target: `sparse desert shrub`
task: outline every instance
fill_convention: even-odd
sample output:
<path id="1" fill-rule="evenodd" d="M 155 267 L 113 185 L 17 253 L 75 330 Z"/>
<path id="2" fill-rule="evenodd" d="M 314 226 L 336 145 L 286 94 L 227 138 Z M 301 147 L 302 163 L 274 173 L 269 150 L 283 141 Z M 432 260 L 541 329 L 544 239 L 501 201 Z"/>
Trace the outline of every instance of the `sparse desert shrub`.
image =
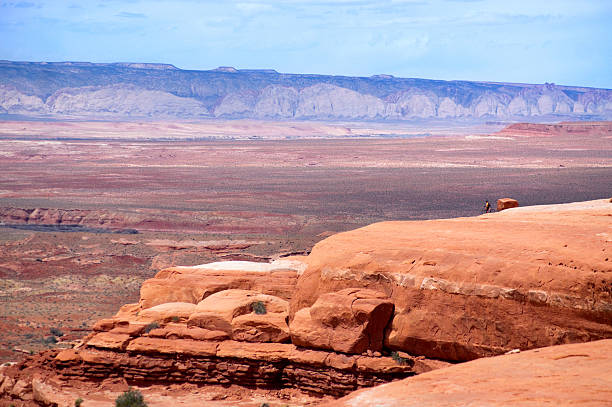
<path id="1" fill-rule="evenodd" d="M 408 359 L 405 358 L 399 355 L 400 354 L 396 351 L 393 351 L 391 354 L 392 359 L 397 363 L 401 365 L 405 365 L 409 363 Z"/>
<path id="2" fill-rule="evenodd" d="M 256 301 L 251 304 L 251 307 L 254 313 L 262 315 L 267 313 L 267 311 L 265 305 L 262 301 Z"/>
<path id="3" fill-rule="evenodd" d="M 145 326 L 144 331 L 146 333 L 148 333 L 154 329 L 156 329 L 160 327 L 160 325 L 156 322 L 152 322 Z"/>
<path id="4" fill-rule="evenodd" d="M 115 407 L 147 407 L 147 404 L 145 403 L 143 395 L 137 390 L 134 390 L 130 388 L 130 389 L 119 396 L 117 398 L 115 401 Z"/>
<path id="5" fill-rule="evenodd" d="M 64 335 L 62 331 L 58 328 L 52 327 L 54 328 L 50 328 L 50 334 L 56 337 L 60 337 Z"/>
<path id="6" fill-rule="evenodd" d="M 43 343 L 47 345 L 49 345 L 54 344 L 58 342 L 57 338 L 54 336 L 48 336 L 50 337 L 43 338 Z"/>
<path id="7" fill-rule="evenodd" d="M 177 316 L 173 316 L 171 319 L 172 322 L 176 323 L 180 322 L 180 318 Z"/>
<path id="8" fill-rule="evenodd" d="M 263 403 L 259 406 L 262 407 L 270 407 L 268 403 Z"/>
<path id="9" fill-rule="evenodd" d="M 76 407 L 81 407 L 82 403 L 83 403 L 83 399 L 79 397 L 75 400 L 74 405 Z"/>

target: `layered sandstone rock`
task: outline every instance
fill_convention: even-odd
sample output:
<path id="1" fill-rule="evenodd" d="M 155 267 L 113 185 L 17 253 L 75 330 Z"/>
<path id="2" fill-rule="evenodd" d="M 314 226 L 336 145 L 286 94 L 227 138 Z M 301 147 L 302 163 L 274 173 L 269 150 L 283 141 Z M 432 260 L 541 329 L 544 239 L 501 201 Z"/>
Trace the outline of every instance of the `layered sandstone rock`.
<path id="1" fill-rule="evenodd" d="M 139 303 L 124 305 L 114 317 L 97 321 L 91 334 L 73 349 L 49 352 L 0 371 L 0 397 L 16 400 L 49 399 L 54 382 L 116 380 L 126 384 L 178 383 L 232 385 L 270 389 L 297 388 L 311 394 L 341 396 L 362 387 L 367 387 L 448 366 L 448 362 L 434 361 L 423 356 L 454 362 L 556 344 L 612 338 L 612 263 L 610 255 L 612 204 L 608 199 L 572 204 L 514 208 L 477 217 L 413 222 L 384 222 L 329 237 L 317 244 L 309 256 L 268 263 L 220 262 L 198 266 L 167 268 L 143 284 Z M 405 405 L 403 397 L 390 398 L 390 405 Z M 509 364 L 509 370 L 523 371 L 525 363 Z M 559 357 L 568 360 L 580 354 Z M 468 391 L 457 393 L 469 399 Z"/>
<path id="2" fill-rule="evenodd" d="M 612 205 L 606 199 L 584 203 L 518 208 L 479 217 L 411 222 L 386 222 L 335 235 L 317 244 L 306 260 L 308 268 L 300 278 L 291 305 L 291 320 L 301 323 L 305 311 L 325 295 L 349 288 L 366 288 L 385 293 L 395 305 L 395 312 L 386 332 L 385 345 L 392 349 L 405 351 L 411 354 L 461 361 L 502 353 L 514 349 L 526 349 L 573 342 L 580 342 L 612 337 L 612 312 L 611 285 L 612 257 L 610 253 Z"/>
<path id="3" fill-rule="evenodd" d="M 162 270 L 155 277 L 144 282 L 141 289 L 140 309 L 146 309 L 161 304 L 172 302 L 184 302 L 196 304 L 210 295 L 224 290 L 233 289 L 253 290 L 261 293 L 275 296 L 288 300 L 292 294 L 300 271 L 300 267 L 289 261 L 280 260 L 271 264 L 264 263 L 236 262 L 237 267 L 221 263 L 221 267 L 230 267 L 230 269 L 218 269 L 215 263 L 207 265 L 188 267 L 173 267 Z"/>
<path id="4" fill-rule="evenodd" d="M 490 358 L 484 358 L 369 389 L 358 391 L 346 397 L 323 405 L 327 407 L 370 406 L 388 407 L 455 406 L 487 406 L 491 407 L 514 406 L 536 407 L 545 405 L 566 406 L 589 406 L 596 407 L 612 405 L 612 378 L 610 371 L 612 364 L 612 340 L 603 340 L 589 343 L 557 346 Z"/>
<path id="5" fill-rule="evenodd" d="M 393 312 L 393 304 L 387 296 L 383 293 L 365 289 L 354 289 L 350 288 L 333 293 L 322 294 L 311 307 L 301 309 L 296 313 L 291 325 L 291 338 L 293 343 L 299 346 L 321 349 L 328 349 L 340 352 L 359 354 L 368 350 L 373 351 L 378 351 L 382 349 L 383 332 Z"/>
<path id="6" fill-rule="evenodd" d="M 153 322 L 155 321 L 164 322 L 174 322 L 185 321 L 190 318 L 196 307 L 196 305 L 192 303 L 182 302 L 172 302 L 161 304 L 155 306 L 138 312 L 138 318 L 142 320 Z"/>
<path id="7" fill-rule="evenodd" d="M 286 342 L 289 337 L 289 329 L 286 322 L 288 311 L 288 302 L 278 297 L 262 294 L 255 291 L 231 289 L 212 294 L 198 303 L 187 321 L 187 326 L 196 326 L 210 330 L 225 332 L 234 339 L 252 342 Z M 255 305 L 261 307 L 256 309 Z"/>
<path id="8" fill-rule="evenodd" d="M 173 383 L 191 383 L 199 385 L 235 385 L 275 389 L 296 388 L 312 394 L 340 396 L 362 387 L 372 386 L 445 366 L 447 363 L 409 356 L 403 358 L 371 350 L 381 350 L 383 332 L 394 307 L 384 294 L 368 290 L 349 290 L 329 295 L 312 308 L 313 320 L 325 324 L 319 327 L 332 337 L 334 342 L 321 346 L 315 341 L 311 344 L 289 343 L 288 300 L 265 292 L 273 292 L 288 298 L 294 290 L 297 277 L 303 267 L 298 260 L 284 260 L 274 263 L 222 262 L 193 267 L 172 268 L 163 270 L 144 284 L 140 303 L 125 305 L 114 317 L 97 321 L 92 332 L 77 348 L 47 354 L 43 362 L 46 373 L 53 372 L 58 380 L 121 380 L 134 384 Z M 32 395 L 32 378 L 21 372 L 34 362 L 26 362 L 8 376 L 5 392 L 23 400 Z M 35 387 L 45 393 L 54 386 L 47 381 L 37 381 Z M 255 287 L 259 290 L 237 288 L 233 286 Z"/>
<path id="9" fill-rule="evenodd" d="M 113 344 L 109 341 L 92 341 L 78 349 L 49 351 L 31 358 L 15 366 L 0 368 L 0 400 L 33 400 L 32 388 L 33 384 L 48 395 L 48 387 L 66 389 L 68 383 L 87 381 L 91 382 L 112 381 L 139 385 L 188 383 L 194 385 L 238 385 L 250 388 L 278 389 L 293 388 L 318 396 L 341 396 L 362 387 L 368 387 L 442 367 L 448 364 L 415 358 L 408 359 L 401 363 L 390 357 L 376 357 L 342 354 L 298 348 L 291 344 L 255 343 L 157 338 L 146 336 L 132 338 L 127 346 L 119 341 Z"/>

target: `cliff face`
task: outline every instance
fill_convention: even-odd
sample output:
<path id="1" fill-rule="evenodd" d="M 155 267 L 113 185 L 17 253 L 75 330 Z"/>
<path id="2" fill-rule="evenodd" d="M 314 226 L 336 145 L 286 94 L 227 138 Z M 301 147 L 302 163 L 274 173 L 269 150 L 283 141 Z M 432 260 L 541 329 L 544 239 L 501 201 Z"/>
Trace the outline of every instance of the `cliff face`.
<path id="1" fill-rule="evenodd" d="M 316 75 L 282 74 L 269 70 L 238 70 L 226 68 L 207 71 L 184 71 L 168 65 L 148 64 L 32 63 L 1 61 L 0 66 L 0 113 L 17 114 L 29 116 L 74 117 L 100 116 L 108 118 L 132 117 L 153 118 L 203 118 L 208 117 L 319 120 L 405 120 L 441 118 L 478 119 L 523 119 L 533 117 L 579 119 L 612 119 L 612 90 L 560 86 L 552 84 L 539 85 L 397 78 L 391 76 L 351 77 Z"/>

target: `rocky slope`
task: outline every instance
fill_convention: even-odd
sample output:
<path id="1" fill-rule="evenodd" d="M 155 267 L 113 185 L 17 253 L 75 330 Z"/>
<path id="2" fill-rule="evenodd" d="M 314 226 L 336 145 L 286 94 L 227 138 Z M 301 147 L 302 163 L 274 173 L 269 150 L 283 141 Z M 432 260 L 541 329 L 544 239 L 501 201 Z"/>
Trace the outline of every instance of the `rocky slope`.
<path id="1" fill-rule="evenodd" d="M 527 118 L 610 119 L 612 115 L 612 90 L 583 88 L 548 84 L 540 85 L 396 78 L 388 75 L 356 77 L 292 74 L 282 74 L 272 70 L 252 70 L 218 69 L 207 71 L 184 71 L 170 65 L 138 64 L 45 63 L 0 61 L 0 113 L 30 116 L 119 118 L 124 117 L 155 118 L 204 118 L 209 117 L 320 120 L 383 120 L 448 119 L 523 119 Z"/>
<path id="2" fill-rule="evenodd" d="M 228 262 L 165 269 L 142 285 L 139 303 L 124 305 L 114 317 L 97 321 L 94 332 L 73 349 L 45 353 L 1 370 L 0 395 L 6 400 L 41 400 L 73 382 L 119 381 L 135 385 L 177 384 L 242 386 L 246 388 L 293 389 L 315 395 L 343 396 L 355 390 L 447 367 L 450 361 L 462 361 L 545 346 L 612 338 L 612 288 L 610 255 L 612 203 L 609 199 L 570 204 L 514 208 L 479 217 L 407 222 L 386 222 L 331 236 L 317 244 L 309 256 L 288 258 L 270 263 Z M 525 363 L 538 363 L 538 356 L 525 362 L 521 355 L 499 358 L 501 369 L 509 360 L 508 377 L 523 374 Z M 599 346 L 610 347 L 608 341 L 594 345 L 593 365 L 580 367 L 588 375 L 602 371 Z M 494 358 L 475 365 L 483 367 L 473 378 L 499 376 Z M 542 363 L 547 369 L 566 364 L 554 360 L 575 358 L 572 351 L 557 359 L 546 357 Z M 357 404 L 363 392 L 346 402 Z M 546 392 L 540 399 L 555 399 Z M 428 378 L 416 383 L 431 383 Z"/>

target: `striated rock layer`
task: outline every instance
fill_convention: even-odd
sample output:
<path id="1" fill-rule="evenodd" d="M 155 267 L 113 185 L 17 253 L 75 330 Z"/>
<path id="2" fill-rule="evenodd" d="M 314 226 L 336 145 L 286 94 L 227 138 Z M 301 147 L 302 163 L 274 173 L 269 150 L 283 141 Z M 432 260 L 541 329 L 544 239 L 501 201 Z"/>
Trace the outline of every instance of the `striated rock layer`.
<path id="1" fill-rule="evenodd" d="M 324 404 L 325 407 L 374 406 L 380 407 L 471 406 L 501 407 L 506 406 L 590 406 L 595 407 L 612 406 L 612 340 L 603 340 L 590 343 L 565 345 L 545 348 L 491 358 L 485 358 L 381 386 L 356 392 L 345 398 Z"/>
<path id="2" fill-rule="evenodd" d="M 385 293 L 395 305 L 395 312 L 385 334 L 385 345 L 389 348 L 446 360 L 462 361 L 499 354 L 515 349 L 528 349 L 566 343 L 589 341 L 612 337 L 612 256 L 610 243 L 612 239 L 612 205 L 607 199 L 582 203 L 507 209 L 502 212 L 477 217 L 413 222 L 386 222 L 335 235 L 317 244 L 307 258 L 308 267 L 299 280 L 291 304 L 291 318 L 300 323 L 302 310 L 313 306 L 327 294 L 350 288 L 365 288 Z M 302 342 L 303 346 L 316 345 L 316 341 Z"/>
<path id="3" fill-rule="evenodd" d="M 273 388 L 291 387 L 314 394 L 340 396 L 362 387 L 368 387 L 432 369 L 428 364 L 412 359 L 401 365 L 389 357 L 376 357 L 343 355 L 327 352 L 300 349 L 291 344 L 249 343 L 228 340 L 219 342 L 187 339 L 169 339 L 150 336 L 132 337 L 99 332 L 83 349 L 62 351 L 54 357 L 49 354 L 49 365 L 61 373 L 62 377 L 68 379 L 104 380 L 110 378 L 123 378 L 132 384 L 182 383 L 236 385 L 250 387 Z"/>
<path id="4" fill-rule="evenodd" d="M 359 77 L 289 74 L 266 70 L 219 69 L 207 71 L 151 68 L 151 64 L 99 64 L 72 62 L 58 63 L 43 63 L 0 61 L 0 113 L 32 116 L 77 117 L 204 118 L 215 117 L 240 118 L 318 120 L 361 120 L 486 119 L 490 118 L 511 119 L 537 118 L 608 119 L 612 116 L 612 90 L 542 84 L 531 84 L 433 80 L 376 75 L 371 77 Z"/>
<path id="5" fill-rule="evenodd" d="M 377 340 L 380 350 L 383 330 L 392 312 L 392 306 L 382 294 L 365 290 L 355 290 L 347 295 L 349 309 L 352 301 L 356 319 L 344 332 L 338 327 L 339 337 L 356 345 L 342 353 L 332 350 L 314 350 L 288 343 L 291 337 L 288 321 L 289 301 L 304 265 L 297 260 L 280 260 L 272 263 L 221 262 L 192 267 L 175 267 L 163 270 L 142 285 L 140 303 L 124 305 L 113 318 L 99 320 L 93 327 L 94 332 L 73 349 L 49 352 L 6 369 L 0 376 L 0 398 L 28 400 L 42 387 L 78 381 L 102 382 L 115 380 L 143 386 L 158 384 L 237 385 L 251 388 L 280 389 L 294 388 L 318 396 L 341 396 L 362 387 L 372 386 L 448 365 L 443 362 L 405 355 L 401 357 L 372 351 L 370 344 Z M 371 320 L 374 315 L 383 317 L 379 322 Z M 40 379 L 42 370 L 47 379 Z"/>

